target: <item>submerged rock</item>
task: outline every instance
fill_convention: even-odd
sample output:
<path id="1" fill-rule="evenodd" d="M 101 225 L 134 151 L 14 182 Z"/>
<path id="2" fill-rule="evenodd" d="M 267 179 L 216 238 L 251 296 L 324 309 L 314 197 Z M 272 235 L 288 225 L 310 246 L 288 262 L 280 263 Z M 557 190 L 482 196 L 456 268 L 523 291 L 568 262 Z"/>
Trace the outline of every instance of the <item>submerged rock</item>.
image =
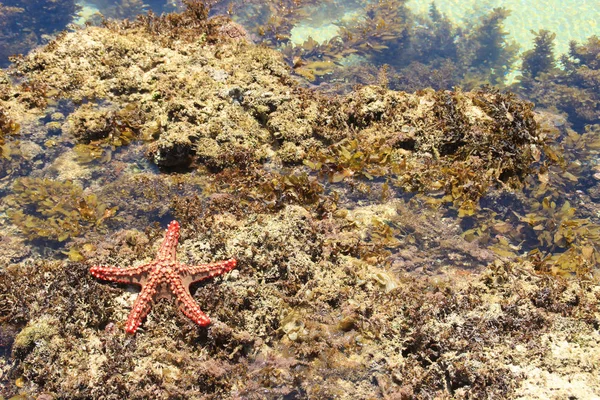
<path id="1" fill-rule="evenodd" d="M 519 189 L 527 183 L 544 197 L 554 186 L 533 187 L 532 178 L 546 184 L 558 176 L 540 160 L 560 157 L 546 148 L 545 141 L 558 127 L 539 129 L 537 121 L 551 121 L 548 115 L 534 115 L 531 104 L 497 90 L 396 92 L 379 86 L 364 86 L 347 95 L 330 96 L 300 87 L 277 51 L 252 44 L 242 29 L 224 17 L 210 18 L 201 3 L 192 2 L 185 13 L 92 27 L 65 33 L 30 55 L 17 59 L 9 72 L 20 81 L 3 80 L 0 101 L 3 119 L 0 225 L 4 233 L 19 238 L 15 225 L 29 240 L 0 238 L 6 249 L 0 256 L 0 324 L 0 396 L 52 394 L 59 398 L 155 398 L 157 394 L 171 398 L 471 398 L 548 397 L 547 376 L 558 399 L 579 383 L 581 398 L 600 389 L 597 327 L 600 290 L 588 271 L 596 251 L 586 241 L 569 265 L 582 279 L 558 279 L 538 250 L 527 257 L 530 230 L 562 244 L 574 237 L 594 240 L 595 228 L 573 219 L 573 208 L 545 199 L 532 205 Z M 202 263 L 235 256 L 239 270 L 190 291 L 214 321 L 209 328 L 199 328 L 180 316 L 170 305 L 157 300 L 137 337 L 126 336 L 122 324 L 135 294 L 96 282 L 88 272 L 90 265 L 136 265 L 156 253 L 164 221 L 175 216 L 182 224 L 179 258 Z M 19 137 L 11 133 L 19 123 Z"/>

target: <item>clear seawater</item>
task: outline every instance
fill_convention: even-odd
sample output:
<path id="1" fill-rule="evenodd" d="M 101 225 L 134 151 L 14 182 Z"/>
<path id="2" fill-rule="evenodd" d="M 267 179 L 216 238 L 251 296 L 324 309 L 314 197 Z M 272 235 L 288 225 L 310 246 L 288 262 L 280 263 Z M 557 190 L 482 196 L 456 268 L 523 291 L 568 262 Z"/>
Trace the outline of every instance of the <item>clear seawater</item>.
<path id="1" fill-rule="evenodd" d="M 557 54 L 561 54 L 568 51 L 569 42 L 573 40 L 581 42 L 593 35 L 600 35 L 600 0 L 506 0 L 502 1 L 492 0 L 440 0 L 435 2 L 439 10 L 455 21 L 461 21 L 481 15 L 496 7 L 502 7 L 511 10 L 511 14 L 505 22 L 505 28 L 509 35 L 517 41 L 523 50 L 531 49 L 533 36 L 531 31 L 548 30 L 557 34 L 555 45 Z M 430 3 L 416 0 L 411 0 L 407 3 L 415 12 L 427 12 Z"/>
<path id="2" fill-rule="evenodd" d="M 474 19 L 497 7 L 503 7 L 511 11 L 511 15 L 506 20 L 504 26 L 510 37 L 520 45 L 522 52 L 532 48 L 533 33 L 543 29 L 556 33 L 555 50 L 557 54 L 567 53 L 569 42 L 573 40 L 581 42 L 593 35 L 600 35 L 600 0 L 507 0 L 503 1 L 493 0 L 439 0 L 435 2 L 440 12 L 444 13 L 453 21 L 461 24 Z M 296 33 L 300 39 L 312 35 L 316 40 L 328 38 L 336 32 L 331 24 L 325 23 L 318 27 L 313 24 L 308 24 L 303 28 L 304 32 L 300 32 L 296 28 Z M 415 13 L 428 13 L 431 1 L 409 0 L 407 4 Z M 79 23 L 98 10 L 93 1 L 80 2 L 83 8 Z M 343 9 L 345 2 L 339 1 L 338 7 Z M 103 1 L 105 5 L 110 2 Z"/>

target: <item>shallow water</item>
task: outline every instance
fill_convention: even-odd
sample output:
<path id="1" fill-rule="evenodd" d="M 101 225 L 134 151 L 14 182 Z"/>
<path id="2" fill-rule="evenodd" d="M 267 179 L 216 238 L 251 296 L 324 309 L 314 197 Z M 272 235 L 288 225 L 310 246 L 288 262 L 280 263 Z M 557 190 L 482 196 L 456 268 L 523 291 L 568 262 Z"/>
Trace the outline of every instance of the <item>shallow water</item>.
<path id="1" fill-rule="evenodd" d="M 435 2 L 440 11 L 446 14 L 453 20 L 458 21 L 470 18 L 475 15 L 480 15 L 496 7 L 503 7 L 511 11 L 511 15 L 506 20 L 505 27 L 511 38 L 517 41 L 523 50 L 527 50 L 532 47 L 533 31 L 544 29 L 557 33 L 556 49 L 558 53 L 566 53 L 571 40 L 582 41 L 592 35 L 600 35 L 600 1 L 596 0 L 508 0 L 504 1 L 486 0 L 443 0 Z M 424 13 L 428 10 L 429 2 L 411 0 L 407 3 L 413 10 Z"/>
<path id="2" fill-rule="evenodd" d="M 600 133 L 592 112 L 559 117 L 538 106 L 533 114 L 522 100 L 497 91 L 433 91 L 422 85 L 414 95 L 395 90 L 411 70 L 387 75 L 386 60 L 366 52 L 351 63 L 319 63 L 328 51 L 307 56 L 275 41 L 277 52 L 251 45 L 235 26 L 226 25 L 216 42 L 206 42 L 207 31 L 191 29 L 193 40 L 171 27 L 183 40 L 163 45 L 159 32 L 93 28 L 66 35 L 40 54 L 72 75 L 53 71 L 51 63 L 32 59 L 22 64 L 25 76 L 3 82 L 2 118 L 23 118 L 3 124 L 18 135 L 6 134 L 0 186 L 0 396 L 54 394 L 59 398 L 104 396 L 186 398 L 203 395 L 215 398 L 507 398 L 517 392 L 524 398 L 561 398 L 577 390 L 581 399 L 600 393 L 600 338 L 598 334 L 600 213 Z M 214 322 L 206 329 L 182 317 L 172 302 L 158 301 L 135 337 L 124 334 L 123 325 L 139 290 L 94 279 L 89 272 L 90 265 L 132 266 L 152 260 L 170 220 L 183 222 L 177 255 L 183 262 L 202 263 L 236 257 L 239 268 L 225 276 L 191 287 L 191 295 Z M 526 2 L 528 9 L 513 10 L 504 27 L 524 50 L 531 46 L 531 28 L 557 31 L 557 52 L 565 51 L 569 39 L 582 40 L 597 30 L 598 4 L 561 2 L 562 12 L 547 12 L 551 4 Z M 456 21 L 486 14 L 496 3 L 438 2 L 439 9 Z M 326 18 L 310 15 L 291 30 L 298 43 L 309 34 L 325 39 L 336 31 L 334 24 L 319 30 L 319 19 L 334 18 L 334 11 Z M 84 6 L 84 17 L 114 4 L 98 1 L 95 8 Z M 303 62 L 318 64 L 322 75 L 302 72 Z M 28 80 L 47 82 L 53 89 L 46 93 L 44 85 L 16 86 Z M 427 11 L 427 5 L 409 2 L 415 10 Z M 333 95 L 338 84 L 347 97 Z M 250 39 L 267 38 L 250 31 Z"/>

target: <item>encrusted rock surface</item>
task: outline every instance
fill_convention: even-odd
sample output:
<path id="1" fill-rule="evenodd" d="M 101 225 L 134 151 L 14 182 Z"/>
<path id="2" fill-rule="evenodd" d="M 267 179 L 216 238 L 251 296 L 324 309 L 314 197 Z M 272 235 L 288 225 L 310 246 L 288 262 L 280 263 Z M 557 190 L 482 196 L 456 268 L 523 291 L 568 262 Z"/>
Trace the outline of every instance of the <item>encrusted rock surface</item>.
<path id="1" fill-rule="evenodd" d="M 509 241 L 532 227 L 519 219 L 526 202 L 518 188 L 529 179 L 550 180 L 548 171 L 535 166 L 542 156 L 544 140 L 556 128 L 539 128 L 531 104 L 494 90 L 404 93 L 367 85 L 346 96 L 328 96 L 300 87 L 277 51 L 253 45 L 240 27 L 221 17 L 209 19 L 198 9 L 183 14 L 83 29 L 63 34 L 50 44 L 18 60 L 0 80 L 0 104 L 6 126 L 18 121 L 18 136 L 7 128 L 3 132 L 0 190 L 0 397 L 105 398 L 393 398 L 590 398 L 600 393 L 599 314 L 600 289 L 592 273 L 583 267 L 563 280 L 544 267 L 544 260 L 526 257 L 520 246 Z M 90 264 L 133 265 L 151 260 L 167 220 L 175 217 L 182 225 L 178 258 L 189 264 L 236 257 L 238 268 L 217 280 L 190 289 L 213 323 L 201 329 L 159 300 L 134 338 L 122 326 L 135 293 L 98 282 L 88 273 Z M 578 262 L 585 267 L 595 254 L 584 246 Z M 485 220 L 476 213 L 483 197 Z M 522 223 L 513 229 L 510 217 Z"/>

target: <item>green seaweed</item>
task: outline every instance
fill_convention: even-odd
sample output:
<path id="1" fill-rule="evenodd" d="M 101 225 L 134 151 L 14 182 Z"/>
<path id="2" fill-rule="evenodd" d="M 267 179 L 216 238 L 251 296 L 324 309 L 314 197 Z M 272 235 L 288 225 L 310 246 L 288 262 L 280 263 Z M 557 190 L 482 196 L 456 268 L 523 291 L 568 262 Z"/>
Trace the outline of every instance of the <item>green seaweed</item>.
<path id="1" fill-rule="evenodd" d="M 461 51 L 469 54 L 465 58 L 469 69 L 467 74 L 473 74 L 483 80 L 495 85 L 503 83 L 505 77 L 511 70 L 512 65 L 516 61 L 519 48 L 516 42 L 508 40 L 508 32 L 503 29 L 503 22 L 510 15 L 510 11 L 504 8 L 494 8 L 491 12 L 480 20 L 480 24 L 467 38 L 464 42 Z"/>
<path id="2" fill-rule="evenodd" d="M 361 83 L 374 83 L 373 81 L 365 82 L 365 71 L 375 79 L 379 69 L 385 66 L 389 69 L 389 86 L 397 90 L 415 90 L 430 86 L 436 89 L 449 89 L 460 84 L 463 88 L 474 88 L 484 84 L 502 85 L 517 59 L 518 45 L 508 39 L 508 33 L 502 26 L 511 11 L 498 7 L 476 20 L 468 21 L 465 26 L 457 26 L 438 10 L 434 3 L 431 4 L 428 18 L 411 14 L 404 0 L 366 1 L 357 2 L 357 17 L 340 23 L 338 35 L 320 44 L 310 37 L 301 44 L 292 44 L 289 39 L 290 27 L 309 17 L 303 11 L 311 2 L 296 2 L 288 7 L 285 2 L 280 3 L 281 9 L 276 7 L 270 10 L 269 28 L 260 27 L 259 32 L 269 46 L 279 49 L 295 72 L 310 81 L 342 81 Z M 368 61 L 356 67 L 341 67 L 348 56 Z M 251 32 L 255 27 L 250 20 L 245 24 Z M 287 33 L 280 34 L 280 28 Z"/>
<path id="3" fill-rule="evenodd" d="M 415 116 L 412 122 L 406 115 L 410 115 L 407 111 L 384 107 L 376 113 L 357 111 L 369 109 L 371 89 L 364 88 L 363 93 L 365 97 L 353 95 L 350 103 L 344 107 L 349 108 L 348 118 L 353 126 L 364 128 L 352 138 L 344 140 L 322 149 L 311 149 L 303 163 L 333 183 L 368 180 L 383 176 L 393 186 L 410 192 L 415 191 L 423 193 L 443 193 L 443 201 L 453 203 L 459 211 L 461 216 L 473 215 L 477 209 L 479 199 L 491 188 L 499 184 L 520 187 L 531 171 L 537 152 L 537 147 L 542 144 L 530 103 L 518 101 L 514 95 L 487 88 L 468 98 L 461 92 L 436 92 L 431 95 L 433 121 L 425 122 Z M 490 120 L 483 124 L 472 124 L 467 115 L 474 106 L 488 116 Z M 405 122 L 400 133 L 383 127 L 397 118 Z"/>
<path id="4" fill-rule="evenodd" d="M 556 66 L 556 60 L 554 54 L 554 39 L 556 38 L 556 34 L 546 30 L 541 30 L 537 32 L 531 32 L 535 34 L 534 43 L 534 48 L 525 52 L 522 56 L 522 63 L 521 70 L 523 75 L 521 79 L 521 84 L 527 86 L 529 81 L 535 79 L 544 73 L 545 74 L 555 72 Z"/>
<path id="5" fill-rule="evenodd" d="M 108 218 L 116 214 L 116 208 L 110 208 L 100 202 L 95 194 L 86 194 L 81 187 L 70 181 L 57 181 L 49 179 L 24 177 L 16 180 L 12 188 L 13 194 L 6 197 L 6 203 L 10 208 L 6 211 L 12 223 L 19 227 L 19 228 L 29 240 L 46 239 L 62 242 L 70 238 L 79 236 L 96 226 L 100 225 Z"/>
<path id="6" fill-rule="evenodd" d="M 600 39 L 596 36 L 591 36 L 582 45 L 572 40 L 568 54 L 564 54 L 559 57 L 559 64 L 561 68 L 553 68 L 553 35 L 545 31 L 540 31 L 534 40 L 536 44 L 533 52 L 526 53 L 523 64 L 524 74 L 519 86 L 515 84 L 514 89 L 531 99 L 540 107 L 551 108 L 567 113 L 570 121 L 575 129 L 581 131 L 586 124 L 600 124 L 600 63 L 598 59 L 600 52 Z"/>

